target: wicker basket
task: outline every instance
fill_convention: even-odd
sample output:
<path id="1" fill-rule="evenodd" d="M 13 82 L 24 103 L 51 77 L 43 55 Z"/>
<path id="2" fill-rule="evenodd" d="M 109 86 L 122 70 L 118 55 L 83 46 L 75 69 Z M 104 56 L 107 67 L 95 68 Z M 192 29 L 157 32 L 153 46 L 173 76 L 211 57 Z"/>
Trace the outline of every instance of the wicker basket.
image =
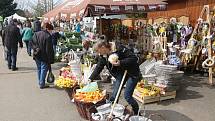
<path id="1" fill-rule="evenodd" d="M 107 96 L 103 96 L 105 97 L 100 101 L 95 104 L 93 103 L 85 102 L 78 100 L 74 98 L 74 102 L 78 111 L 80 116 L 86 120 L 89 120 L 90 118 L 88 114 L 90 113 L 88 112 L 90 107 L 94 106 L 98 106 L 102 105 L 106 103 L 106 100 Z M 81 88 L 76 86 L 73 90 L 73 96 L 75 94 L 77 89 L 79 89 Z"/>
<path id="2" fill-rule="evenodd" d="M 76 85 L 71 88 L 65 88 L 65 90 L 67 93 L 70 99 L 71 100 L 72 100 L 74 95 L 75 89 L 79 89 L 80 87 L 80 86 L 76 84 Z"/>
<path id="3" fill-rule="evenodd" d="M 91 108 L 93 106 L 98 106 L 102 105 L 106 103 L 106 97 L 104 98 L 100 101 L 95 104 L 93 103 L 84 102 L 74 99 L 74 102 L 76 106 L 80 116 L 86 120 L 90 120 L 91 116 L 89 116 L 89 108 Z M 95 108 L 94 110 L 96 110 Z"/>

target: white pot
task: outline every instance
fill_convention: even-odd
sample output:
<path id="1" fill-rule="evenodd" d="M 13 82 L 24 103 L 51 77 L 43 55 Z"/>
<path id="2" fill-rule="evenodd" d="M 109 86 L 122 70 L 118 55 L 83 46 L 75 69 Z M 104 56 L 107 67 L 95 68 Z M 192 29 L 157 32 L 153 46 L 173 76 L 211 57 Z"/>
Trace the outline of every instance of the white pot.
<path id="1" fill-rule="evenodd" d="M 152 120 L 144 117 L 138 116 L 131 116 L 129 119 L 129 121 L 152 121 Z"/>
<path id="2" fill-rule="evenodd" d="M 111 109 L 111 103 L 107 103 L 109 104 L 105 104 L 100 106 L 96 108 L 98 112 L 98 113 L 103 114 L 105 114 L 110 113 Z"/>
<path id="3" fill-rule="evenodd" d="M 113 111 L 113 115 L 116 115 L 114 116 L 119 117 L 123 115 L 124 113 L 125 107 L 124 106 L 120 104 L 116 104 Z"/>

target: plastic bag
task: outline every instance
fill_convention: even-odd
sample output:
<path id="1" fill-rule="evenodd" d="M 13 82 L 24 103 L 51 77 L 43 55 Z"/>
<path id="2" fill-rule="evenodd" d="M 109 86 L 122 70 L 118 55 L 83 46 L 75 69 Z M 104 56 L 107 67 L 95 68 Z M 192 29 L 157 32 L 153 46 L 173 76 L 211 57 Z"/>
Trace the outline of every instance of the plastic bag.
<path id="1" fill-rule="evenodd" d="M 99 89 L 98 86 L 97 82 L 92 82 L 90 83 L 82 88 L 82 89 L 77 90 L 77 92 L 94 92 L 98 90 Z"/>
<path id="2" fill-rule="evenodd" d="M 55 80 L 54 74 L 52 73 L 51 69 L 49 69 L 49 73 L 48 72 L 47 81 L 48 83 L 54 83 Z M 50 67 L 51 68 L 51 67 Z"/>

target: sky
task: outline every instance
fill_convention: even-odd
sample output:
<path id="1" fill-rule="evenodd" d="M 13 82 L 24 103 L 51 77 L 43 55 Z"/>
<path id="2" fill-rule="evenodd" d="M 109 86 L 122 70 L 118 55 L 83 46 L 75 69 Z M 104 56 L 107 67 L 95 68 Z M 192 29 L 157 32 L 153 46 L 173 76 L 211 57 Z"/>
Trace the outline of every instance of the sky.
<path id="1" fill-rule="evenodd" d="M 25 9 L 30 9 L 32 5 L 32 4 L 36 4 L 38 0 L 14 0 L 14 2 L 18 3 L 18 8 Z M 63 0 L 54 0 L 54 3 L 59 2 L 65 1 Z"/>

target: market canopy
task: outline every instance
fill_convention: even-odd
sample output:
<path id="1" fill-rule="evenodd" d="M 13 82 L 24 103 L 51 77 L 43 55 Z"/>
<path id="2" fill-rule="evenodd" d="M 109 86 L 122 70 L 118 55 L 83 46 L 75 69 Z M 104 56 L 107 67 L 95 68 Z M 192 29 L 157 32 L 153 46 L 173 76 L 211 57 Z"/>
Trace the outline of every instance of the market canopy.
<path id="1" fill-rule="evenodd" d="M 8 17 L 6 18 L 12 19 L 10 18 L 15 19 L 22 21 L 28 20 L 27 19 L 27 18 L 20 16 L 16 13 L 15 14 Z"/>
<path id="2" fill-rule="evenodd" d="M 68 17 L 66 16 L 70 14 L 70 8 L 72 7 L 70 3 L 71 2 L 75 0 L 67 0 L 65 1 L 61 4 L 59 5 L 55 8 L 42 16 L 46 17 L 44 18 L 48 18 L 63 17 Z"/>
<path id="3" fill-rule="evenodd" d="M 73 0 L 71 10 L 70 9 L 71 15 L 69 16 L 92 16 L 102 14 L 108 14 L 112 15 L 117 14 L 122 14 L 137 13 L 144 12 L 159 11 L 166 10 L 166 4 L 165 0 Z"/>
<path id="4" fill-rule="evenodd" d="M 102 14 L 112 15 L 121 14 L 137 13 L 144 12 L 159 11 L 166 10 L 166 5 L 167 3 L 163 0 L 66 0 L 61 4 L 56 7 L 56 8 L 49 12 L 44 15 L 45 18 L 66 17 L 65 18 L 71 17 L 69 18 L 80 16 L 92 16 Z"/>

